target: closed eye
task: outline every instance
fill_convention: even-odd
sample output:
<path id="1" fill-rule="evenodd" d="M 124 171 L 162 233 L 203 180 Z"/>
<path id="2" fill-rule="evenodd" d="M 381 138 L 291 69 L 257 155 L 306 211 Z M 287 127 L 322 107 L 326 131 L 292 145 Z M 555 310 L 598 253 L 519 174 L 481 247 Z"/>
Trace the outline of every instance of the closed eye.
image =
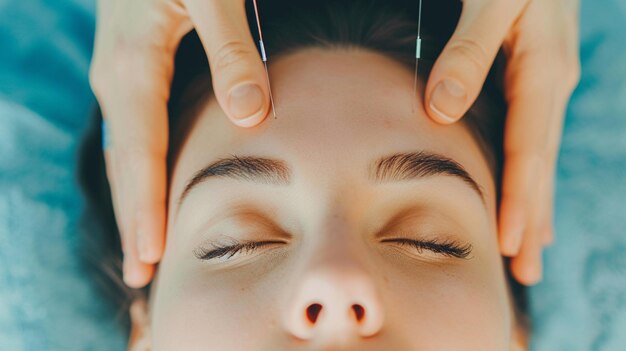
<path id="1" fill-rule="evenodd" d="M 440 241 L 436 240 L 417 240 L 406 238 L 386 238 L 380 241 L 386 243 L 393 243 L 402 246 L 413 248 L 420 254 L 426 250 L 433 253 L 447 257 L 466 259 L 468 258 L 472 251 L 472 245 L 468 243 L 464 244 L 451 240 Z"/>
<path id="2" fill-rule="evenodd" d="M 238 241 L 233 239 L 230 244 L 211 243 L 211 248 L 207 248 L 202 246 L 197 248 L 193 251 L 195 257 L 201 260 L 213 260 L 220 259 L 223 261 L 233 259 L 233 257 L 237 257 L 245 255 L 250 255 L 256 252 L 260 249 L 286 243 L 282 241 L 273 240 L 269 241 Z"/>

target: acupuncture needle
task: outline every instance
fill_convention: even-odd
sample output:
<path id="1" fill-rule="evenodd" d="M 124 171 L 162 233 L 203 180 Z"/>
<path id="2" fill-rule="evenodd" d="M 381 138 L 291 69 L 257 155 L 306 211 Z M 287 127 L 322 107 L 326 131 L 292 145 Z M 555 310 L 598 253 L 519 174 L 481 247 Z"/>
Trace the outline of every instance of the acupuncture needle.
<path id="1" fill-rule="evenodd" d="M 417 87 L 418 69 L 418 64 L 421 57 L 421 24 L 422 4 L 422 0 L 419 0 L 418 20 L 417 29 L 415 60 L 414 84 L 413 89 L 413 101 L 412 108 L 413 112 L 415 112 L 416 106 Z"/>
<path id="2" fill-rule="evenodd" d="M 266 74 L 266 79 L 268 87 L 273 115 L 276 119 L 276 114 L 273 96 L 270 84 L 269 77 L 267 61 L 267 58 L 264 45 L 263 40 L 260 22 L 258 9 L 257 4 L 257 0 L 253 0 L 254 9 L 255 13 L 258 30 L 259 36 L 259 41 L 262 61 L 263 61 Z"/>

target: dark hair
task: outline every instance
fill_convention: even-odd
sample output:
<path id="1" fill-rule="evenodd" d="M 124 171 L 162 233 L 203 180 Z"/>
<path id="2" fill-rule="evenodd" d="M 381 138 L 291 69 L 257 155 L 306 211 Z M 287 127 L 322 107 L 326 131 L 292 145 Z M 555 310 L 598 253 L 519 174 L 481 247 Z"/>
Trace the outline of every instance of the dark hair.
<path id="1" fill-rule="evenodd" d="M 259 8 L 268 60 L 306 47 L 321 47 L 331 49 L 358 47 L 381 53 L 413 68 L 414 62 L 418 10 L 416 1 L 394 0 L 321 0 L 304 2 L 283 0 L 265 0 Z M 147 289 L 135 290 L 127 288 L 121 279 L 121 247 L 112 207 L 110 190 L 107 182 L 101 146 L 100 111 L 85 138 L 80 157 L 79 178 L 87 199 L 87 210 L 83 221 L 82 250 L 86 269 L 98 284 L 105 298 L 118 313 L 121 330 L 128 335 L 130 324 L 126 312 L 133 298 L 147 294 Z M 169 102 L 170 144 L 167 169 L 171 172 L 179 147 L 192 127 L 199 110 L 212 95 L 211 78 L 206 56 L 196 33 L 191 31 L 182 41 L 176 54 L 175 69 Z M 504 61 L 500 53 L 476 102 L 463 119 L 478 142 L 491 169 L 499 194 L 502 159 L 502 142 L 504 119 L 506 108 L 502 94 L 502 69 Z M 460 16 L 461 4 L 458 0 L 434 1 L 424 0 L 422 22 L 422 56 L 419 74 L 421 80 L 425 82 L 434 61 L 451 35 Z M 528 331 L 527 305 L 525 288 L 516 282 L 507 268 L 507 279 L 513 295 L 515 312 L 519 324 Z M 258 43 L 254 10 L 248 0 L 247 9 L 251 32 Z"/>

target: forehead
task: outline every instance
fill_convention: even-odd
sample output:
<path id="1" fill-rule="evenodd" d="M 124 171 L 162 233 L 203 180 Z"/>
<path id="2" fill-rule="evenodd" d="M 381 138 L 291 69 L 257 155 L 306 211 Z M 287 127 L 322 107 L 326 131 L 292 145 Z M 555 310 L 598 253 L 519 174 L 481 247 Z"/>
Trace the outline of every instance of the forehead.
<path id="1" fill-rule="evenodd" d="M 413 71 L 385 56 L 366 51 L 350 50 L 307 49 L 276 59 L 270 67 L 270 77 L 276 105 L 276 119 L 270 114 L 261 125 L 253 128 L 239 128 L 230 123 L 213 98 L 207 103 L 181 151 L 180 158 L 174 174 L 173 191 L 179 194 L 185 182 L 197 171 L 218 158 L 233 154 L 261 155 L 284 159 L 295 169 L 321 178 L 325 175 L 336 180 L 356 169 L 365 175 L 365 167 L 374 159 L 393 152 L 428 150 L 450 157 L 463 165 L 487 192 L 491 192 L 489 172 L 480 150 L 469 132 L 460 124 L 449 126 L 438 125 L 426 116 L 419 97 L 413 97 Z"/>

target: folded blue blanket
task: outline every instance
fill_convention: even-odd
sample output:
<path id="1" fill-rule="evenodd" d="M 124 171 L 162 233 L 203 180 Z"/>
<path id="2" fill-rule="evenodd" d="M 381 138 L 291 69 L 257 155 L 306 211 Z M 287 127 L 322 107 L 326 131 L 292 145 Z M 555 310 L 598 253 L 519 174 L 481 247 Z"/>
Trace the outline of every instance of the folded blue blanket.
<path id="1" fill-rule="evenodd" d="M 0 350 L 14 351 L 27 350 L 124 350 L 125 342 L 111 312 L 106 310 L 83 272 L 77 251 L 77 225 L 83 206 L 75 179 L 76 153 L 82 131 L 86 127 L 87 117 L 94 102 L 88 86 L 87 73 L 92 48 L 95 3 L 83 0 L 56 0 L 52 2 L 43 0 L 16 1 L 0 0 Z"/>
<path id="2" fill-rule="evenodd" d="M 0 0 L 0 350 L 121 350 L 125 348 L 125 340 L 112 312 L 106 309 L 82 268 L 77 251 L 77 224 L 83 205 L 75 178 L 77 147 L 94 101 L 86 81 L 94 31 L 94 3 L 88 0 L 24 1 Z M 555 245 L 546 251 L 544 281 L 531 290 L 531 306 L 534 328 L 532 347 L 535 351 L 626 350 L 626 226 L 623 218 L 626 213 L 626 15 L 626 4 L 623 0 L 583 1 L 581 11 L 581 54 L 584 74 L 568 111 L 558 171 Z"/>
<path id="3" fill-rule="evenodd" d="M 626 38 L 626 2 L 620 0 L 583 2 L 581 10 L 581 58 L 583 66 L 582 78 L 570 104 L 564 131 L 562 148 L 558 166 L 556 202 L 556 243 L 545 252 L 545 270 L 543 283 L 531 290 L 533 322 L 535 326 L 533 347 L 538 350 L 626 350 L 626 225 L 624 221 L 626 210 Z"/>

